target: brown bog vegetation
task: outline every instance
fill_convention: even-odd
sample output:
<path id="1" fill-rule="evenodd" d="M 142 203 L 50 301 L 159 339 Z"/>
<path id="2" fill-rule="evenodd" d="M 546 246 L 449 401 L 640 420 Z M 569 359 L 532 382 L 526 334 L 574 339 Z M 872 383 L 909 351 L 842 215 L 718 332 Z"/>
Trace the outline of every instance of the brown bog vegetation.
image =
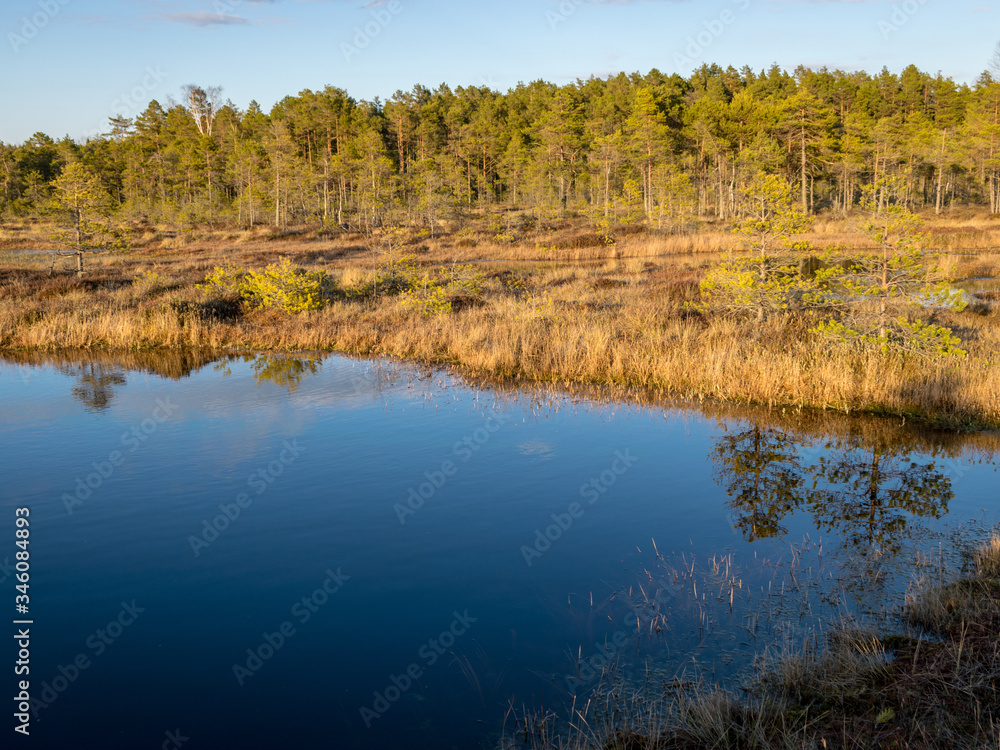
<path id="1" fill-rule="evenodd" d="M 722 226 L 685 236 L 660 235 L 633 227 L 623 228 L 612 245 L 593 235 L 588 221 L 557 220 L 513 241 L 498 242 L 486 221 L 430 239 L 417 229 L 365 234 L 344 232 L 333 235 L 306 228 L 276 236 L 270 231 L 191 231 L 176 239 L 157 234 L 129 250 L 87 254 L 83 276 L 75 274 L 75 260 L 39 250 L 47 227 L 36 224 L 4 225 L 0 240 L 0 346 L 3 350 L 198 348 L 233 350 L 320 350 L 402 357 L 427 363 L 455 365 L 468 375 L 567 384 L 595 384 L 644 389 L 667 397 L 900 415 L 955 426 L 1000 425 L 1000 322 L 994 307 L 998 258 L 989 248 L 1000 246 L 1000 226 L 971 214 L 929 222 L 930 248 L 943 251 L 943 264 L 953 281 L 977 294 L 977 301 L 961 312 L 928 309 L 920 314 L 957 334 L 966 358 L 931 359 L 833 344 L 813 331 L 820 313 L 805 311 L 749 319 L 701 307 L 701 282 L 721 251 L 737 248 L 737 239 Z M 294 314 L 277 307 L 254 306 L 235 291 L 198 289 L 214 268 L 227 265 L 257 271 L 282 259 L 316 276 L 321 305 Z M 818 222 L 801 238 L 819 251 L 833 246 L 848 254 L 870 246 L 851 220 Z"/>
<path id="2" fill-rule="evenodd" d="M 648 675 L 640 686 L 629 682 L 614 666 L 607 668 L 589 700 L 577 702 L 567 724 L 559 724 L 554 713 L 524 714 L 511 709 L 503 747 L 537 750 L 739 750 L 854 750 L 888 748 L 979 750 L 1000 748 L 1000 697 L 997 692 L 1000 664 L 996 636 L 1000 621 L 1000 538 L 995 536 L 973 553 L 963 576 L 948 575 L 941 568 L 913 585 L 891 628 L 875 628 L 853 620 L 835 625 L 825 637 L 778 647 L 758 657 L 752 671 L 738 692 L 682 676 L 666 680 Z"/>

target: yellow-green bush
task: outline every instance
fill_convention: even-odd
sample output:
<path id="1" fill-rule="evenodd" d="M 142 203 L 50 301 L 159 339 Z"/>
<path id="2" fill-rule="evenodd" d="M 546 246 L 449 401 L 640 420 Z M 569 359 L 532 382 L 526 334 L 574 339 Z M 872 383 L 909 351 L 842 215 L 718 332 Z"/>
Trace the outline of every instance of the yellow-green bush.
<path id="1" fill-rule="evenodd" d="M 238 296 L 240 292 L 240 286 L 247 272 L 231 264 L 225 266 L 216 267 L 205 279 L 203 284 L 196 285 L 196 288 L 204 292 L 212 298 L 221 298 Z"/>
<path id="2" fill-rule="evenodd" d="M 460 265 L 445 269 L 439 275 L 437 283 L 444 285 L 450 293 L 477 294 L 481 293 L 485 279 L 483 273 L 478 269 L 470 265 Z"/>
<path id="3" fill-rule="evenodd" d="M 230 265 L 215 268 L 198 288 L 215 297 L 229 297 L 237 295 L 246 301 L 251 307 L 280 309 L 292 313 L 322 308 L 325 304 L 324 289 L 326 282 L 325 272 L 313 272 L 294 267 L 287 258 L 278 263 L 269 265 L 262 271 L 249 271 Z"/>
<path id="4" fill-rule="evenodd" d="M 250 271 L 242 281 L 239 294 L 253 307 L 276 308 L 292 313 L 322 308 L 325 303 L 322 294 L 325 277 L 325 272 L 312 272 L 294 267 L 288 259 L 283 259 L 280 263 L 268 265 L 262 272 Z"/>
<path id="5" fill-rule="evenodd" d="M 450 312 L 452 308 L 448 293 L 444 287 L 429 284 L 424 286 L 417 287 L 402 293 L 400 298 L 403 306 L 409 309 L 415 309 L 426 315 L 444 314 Z"/>
<path id="6" fill-rule="evenodd" d="M 132 293 L 136 296 L 146 296 L 152 294 L 161 289 L 165 286 L 165 280 L 161 275 L 153 271 L 144 271 L 134 277 L 132 284 Z"/>
<path id="7" fill-rule="evenodd" d="M 480 295 L 485 278 L 481 272 L 469 265 L 453 267 L 436 272 L 433 276 L 426 274 L 418 280 L 415 276 L 416 268 L 412 269 L 409 281 L 409 288 L 401 293 L 401 301 L 404 307 L 418 310 L 426 315 L 444 314 L 453 311 L 452 300 L 456 294 L 466 297 Z"/>

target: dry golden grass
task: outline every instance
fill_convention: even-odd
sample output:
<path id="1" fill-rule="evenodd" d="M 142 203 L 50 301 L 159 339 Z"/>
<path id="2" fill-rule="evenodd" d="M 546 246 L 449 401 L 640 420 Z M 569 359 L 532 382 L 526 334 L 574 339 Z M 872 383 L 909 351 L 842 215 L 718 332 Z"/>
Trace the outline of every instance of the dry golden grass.
<path id="1" fill-rule="evenodd" d="M 1000 746 L 1000 695 L 996 689 L 1000 668 L 996 636 L 1000 621 L 1000 581 L 981 567 L 971 578 L 919 583 L 901 611 L 905 632 L 888 634 L 850 621 L 834 625 L 825 640 L 779 647 L 761 655 L 740 694 L 707 684 L 649 679 L 632 688 L 612 669 L 587 701 L 574 703 L 572 720 L 561 726 L 554 714 L 519 717 L 516 727 L 506 727 L 505 748 L 528 747 L 534 750 L 738 750 L 750 749 L 860 750 L 870 748 L 911 748 L 915 750 L 997 750 Z M 995 540 L 975 553 L 975 560 L 996 559 L 999 543 Z"/>
<path id="2" fill-rule="evenodd" d="M 1000 578 L 1000 535 L 995 534 L 991 538 L 989 542 L 981 547 L 974 556 L 974 561 L 977 573 L 981 577 Z"/>
<path id="3" fill-rule="evenodd" d="M 706 217 L 697 233 L 666 234 L 637 225 L 613 227 L 614 246 L 607 245 L 587 220 L 580 218 L 537 219 L 529 212 L 513 212 L 504 221 L 476 212 L 431 236 L 428 230 L 411 229 L 404 250 L 428 262 L 457 262 L 484 259 L 547 261 L 589 261 L 616 258 L 659 258 L 683 255 L 711 255 L 738 248 L 738 240 L 723 222 Z M 152 254 L 215 251 L 257 254 L 298 252 L 307 246 L 313 255 L 339 260 L 371 257 L 369 237 L 360 231 L 345 231 L 310 226 L 237 228 L 181 227 L 135 222 L 124 225 L 132 249 Z M 939 217 L 927 210 L 923 216 L 933 250 L 955 253 L 1000 253 L 1000 222 L 980 208 L 953 208 Z M 857 231 L 860 217 L 829 214 L 816 219 L 810 231 L 798 238 L 821 250 L 833 247 L 859 251 L 870 245 Z M 61 248 L 58 237 L 66 231 L 42 219 L 32 218 L 0 223 L 0 250 Z"/>
<path id="4" fill-rule="evenodd" d="M 590 262 L 491 262 L 476 266 L 489 276 L 483 294 L 455 313 L 428 316 L 406 308 L 394 297 L 354 300 L 336 298 L 323 310 L 298 315 L 211 307 L 194 287 L 213 266 L 227 261 L 257 269 L 284 256 L 309 269 L 325 270 L 341 288 L 365 282 L 379 258 L 359 235 L 331 240 L 250 242 L 215 240 L 176 251 L 148 249 L 88 256 L 86 276 L 79 280 L 69 271 L 74 259 L 59 258 L 55 275 L 49 277 L 50 255 L 0 251 L 0 349 L 139 349 L 161 347 L 280 350 L 330 350 L 367 355 L 386 355 L 457 366 L 467 375 L 566 384 L 600 384 L 642 389 L 668 396 L 745 403 L 904 415 L 951 425 L 1000 425 L 1000 316 L 987 308 L 979 313 L 936 314 L 937 322 L 956 327 L 970 356 L 959 363 L 930 363 L 826 348 L 809 331 L 810 321 L 790 316 L 774 318 L 760 325 L 691 313 L 683 304 L 699 299 L 698 284 L 710 259 L 707 251 L 646 260 L 667 245 L 675 250 L 685 243 L 716 243 L 714 235 L 680 238 L 633 234 L 616 248 L 568 248 L 558 253 L 595 253 Z M 417 260 L 431 266 L 451 261 L 455 236 L 427 240 L 414 235 L 399 253 L 426 248 Z M 981 253 L 969 265 L 963 255 L 952 262 L 956 277 L 992 275 L 993 258 Z M 498 248 L 490 244 L 461 249 L 489 259 Z M 581 230 L 569 223 L 551 230 L 555 238 Z"/>

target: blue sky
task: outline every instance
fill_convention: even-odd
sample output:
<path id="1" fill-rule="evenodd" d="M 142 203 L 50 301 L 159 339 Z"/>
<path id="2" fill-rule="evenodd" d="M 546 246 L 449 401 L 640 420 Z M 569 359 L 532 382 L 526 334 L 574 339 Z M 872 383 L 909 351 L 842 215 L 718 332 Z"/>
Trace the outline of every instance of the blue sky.
<path id="1" fill-rule="evenodd" d="M 1000 36 L 1000 6 L 985 0 L 719 0 L 510 0 L 501 4 L 448 0 L 105 0 L 4 0 L 0 14 L 0 142 L 19 143 L 37 131 L 80 139 L 104 129 L 110 115 L 137 115 L 153 97 L 163 104 L 186 84 L 223 87 L 223 96 L 242 108 L 255 98 L 266 111 L 283 96 L 332 83 L 358 98 L 388 97 L 415 84 L 486 85 L 504 90 L 520 82 L 541 78 L 559 83 L 594 75 L 655 69 L 686 74 L 705 61 L 763 69 L 775 62 L 791 71 L 799 64 L 875 72 L 885 66 L 896 72 L 909 64 L 971 83 L 986 69 Z"/>

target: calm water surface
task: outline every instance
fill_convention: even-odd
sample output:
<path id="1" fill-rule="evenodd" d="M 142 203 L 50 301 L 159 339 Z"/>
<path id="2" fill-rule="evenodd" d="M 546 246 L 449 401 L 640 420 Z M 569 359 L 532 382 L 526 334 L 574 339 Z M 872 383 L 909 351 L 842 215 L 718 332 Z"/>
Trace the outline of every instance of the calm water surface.
<path id="1" fill-rule="evenodd" d="M 159 748 L 181 736 L 184 748 L 472 748 L 494 747 L 512 708 L 564 710 L 575 696 L 588 697 L 608 663 L 626 679 L 667 680 L 680 671 L 730 678 L 769 642 L 806 637 L 835 613 L 877 609 L 898 597 L 916 571 L 976 540 L 997 521 L 996 437 L 934 435 L 892 422 L 801 415 L 712 413 L 471 386 L 449 376 L 402 365 L 344 359 L 170 357 L 162 359 L 57 357 L 0 361 L 0 452 L 3 462 L 0 590 L 10 614 L 14 606 L 15 508 L 30 508 L 31 693 L 36 700 L 29 747 Z"/>

